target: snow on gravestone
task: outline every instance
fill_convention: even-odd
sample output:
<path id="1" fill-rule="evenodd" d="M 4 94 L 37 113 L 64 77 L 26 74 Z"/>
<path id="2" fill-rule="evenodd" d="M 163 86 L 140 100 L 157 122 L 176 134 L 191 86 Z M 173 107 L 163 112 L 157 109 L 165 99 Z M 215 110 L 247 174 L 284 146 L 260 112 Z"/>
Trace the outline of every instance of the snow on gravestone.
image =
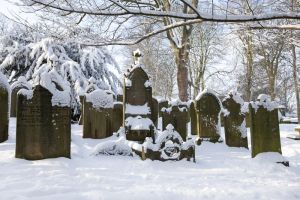
<path id="1" fill-rule="evenodd" d="M 267 95 L 259 95 L 259 96 L 256 102 L 250 102 L 249 107 L 251 122 L 250 130 L 251 132 L 251 142 L 252 158 L 259 154 L 265 152 L 277 152 L 281 154 L 281 147 L 280 136 L 278 116 L 278 110 L 276 107 L 276 103 L 270 101 Z"/>
<path id="2" fill-rule="evenodd" d="M 235 91 L 231 91 L 223 100 L 222 102 L 224 109 L 227 112 L 224 112 L 224 122 L 225 136 L 226 144 L 231 147 L 243 147 L 248 148 L 247 135 L 246 123 L 245 114 L 241 112 L 241 107 L 243 106 L 244 102 L 240 95 Z"/>
<path id="3" fill-rule="evenodd" d="M 0 142 L 3 142 L 7 140 L 8 138 L 8 133 L 9 115 L 8 117 L 9 97 L 10 87 L 7 80 L 5 76 L 0 72 Z"/>
<path id="4" fill-rule="evenodd" d="M 198 121 L 198 133 L 201 140 L 206 140 L 212 142 L 218 142 L 220 138 L 220 129 L 219 120 L 221 108 L 221 104 L 219 98 L 211 91 L 206 89 L 196 97 L 196 109 Z"/>
<path id="5" fill-rule="evenodd" d="M 51 70 L 50 72 L 44 72 L 39 75 L 39 79 L 32 90 L 21 89 L 18 93 L 17 108 L 17 119 L 16 142 L 16 157 L 31 160 L 36 160 L 49 158 L 64 157 L 70 158 L 71 123 L 70 94 L 70 89 L 68 84 L 59 76 L 55 70 Z"/>
<path id="6" fill-rule="evenodd" d="M 11 87 L 11 94 L 10 111 L 10 117 L 16 117 L 17 99 L 17 95 L 18 91 L 22 89 L 26 89 L 28 90 L 32 89 L 31 85 L 29 84 L 24 76 L 20 76 L 17 81 L 12 84 Z"/>
<path id="7" fill-rule="evenodd" d="M 101 89 L 97 89 L 90 93 L 86 94 L 84 99 L 83 128 L 83 138 L 89 138 L 100 139 L 108 137 L 112 135 L 112 128 L 113 102 L 113 95 L 110 91 L 106 91 Z"/>
<path id="8" fill-rule="evenodd" d="M 164 108 L 162 109 L 163 115 L 163 121 L 162 119 L 163 125 L 163 130 L 166 130 L 166 127 L 170 124 L 172 124 L 175 129 L 181 136 L 183 140 L 186 140 L 187 134 L 187 124 L 189 119 L 188 116 L 188 110 L 186 106 L 177 101 L 173 101 L 175 102 L 172 102 L 170 107 L 168 108 Z"/>
<path id="9" fill-rule="evenodd" d="M 147 73 L 143 69 L 139 63 L 139 58 L 135 58 L 136 60 L 132 67 L 125 76 L 124 85 L 124 116 L 124 123 L 126 135 L 126 140 L 144 141 L 146 137 L 150 137 L 154 135 L 153 128 L 154 130 L 154 124 L 149 122 L 152 121 L 152 108 L 153 110 L 152 101 L 152 88 Z"/>

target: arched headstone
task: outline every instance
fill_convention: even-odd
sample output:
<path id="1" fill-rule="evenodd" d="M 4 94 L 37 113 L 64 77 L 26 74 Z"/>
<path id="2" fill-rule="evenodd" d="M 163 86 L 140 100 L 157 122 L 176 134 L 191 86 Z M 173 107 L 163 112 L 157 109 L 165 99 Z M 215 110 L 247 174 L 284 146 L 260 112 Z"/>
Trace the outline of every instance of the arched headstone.
<path id="1" fill-rule="evenodd" d="M 218 142 L 220 138 L 220 130 L 219 119 L 221 110 L 221 106 L 220 101 L 216 95 L 213 92 L 206 90 L 205 91 L 199 94 L 196 99 L 196 109 L 198 121 L 198 131 L 200 139 L 203 140 L 213 142 Z"/>
<path id="2" fill-rule="evenodd" d="M 8 114 L 9 112 L 8 107 L 9 109 L 9 97 L 10 87 L 7 80 L 5 76 L 0 72 L 0 142 L 3 142 L 7 140 L 8 138 L 8 134 L 9 118 Z"/>
<path id="3" fill-rule="evenodd" d="M 243 147 L 248 148 L 247 135 L 246 123 L 245 114 L 241 112 L 241 107 L 243 106 L 244 102 L 240 95 L 237 92 L 233 91 L 228 94 L 222 102 L 223 106 L 223 107 L 226 111 L 224 114 L 224 122 L 225 136 L 226 144 L 231 147 Z"/>
<path id="4" fill-rule="evenodd" d="M 251 124 L 250 128 L 251 132 L 251 143 L 252 157 L 254 157 L 260 153 L 267 152 L 277 152 L 281 154 L 281 150 L 280 133 L 279 127 L 278 112 L 277 105 L 273 102 L 270 101 L 266 95 L 259 95 L 258 100 L 249 104 L 249 110 L 251 120 Z"/>
<path id="5" fill-rule="evenodd" d="M 10 117 L 16 117 L 17 99 L 17 94 L 20 89 L 25 89 L 30 90 L 32 88 L 30 84 L 29 84 L 24 76 L 20 76 L 17 81 L 12 84 L 11 87 L 11 93 L 10 110 Z"/>
<path id="6" fill-rule="evenodd" d="M 98 89 L 85 95 L 84 102 L 84 112 L 83 117 L 84 115 L 83 124 L 83 138 L 89 138 L 100 139 L 108 137 L 112 135 L 112 127 L 113 105 L 113 95 L 111 92 L 102 90 Z"/>

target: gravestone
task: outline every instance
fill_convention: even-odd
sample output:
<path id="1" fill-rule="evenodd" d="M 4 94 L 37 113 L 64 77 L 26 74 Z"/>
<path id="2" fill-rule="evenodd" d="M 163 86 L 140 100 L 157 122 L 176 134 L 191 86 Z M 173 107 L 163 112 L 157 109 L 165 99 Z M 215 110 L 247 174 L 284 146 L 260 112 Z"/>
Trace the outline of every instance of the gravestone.
<path id="1" fill-rule="evenodd" d="M 30 84 L 29 84 L 24 76 L 20 76 L 17 81 L 12 84 L 11 87 L 11 93 L 10 110 L 10 117 L 16 117 L 17 99 L 17 94 L 20 89 L 25 89 L 30 90 L 32 88 Z"/>
<path id="2" fill-rule="evenodd" d="M 197 96 L 196 101 L 196 108 L 198 123 L 198 132 L 200 140 L 208 141 L 213 142 L 218 142 L 220 138 L 220 132 L 219 119 L 221 108 L 220 100 L 218 98 L 212 91 L 206 90 L 205 90 Z"/>
<path id="3" fill-rule="evenodd" d="M 163 123 L 163 130 L 166 130 L 166 128 L 170 123 L 174 128 L 180 135 L 184 141 L 186 140 L 187 136 L 187 127 L 189 119 L 188 112 L 186 105 L 182 105 L 176 104 L 178 105 L 171 105 L 171 107 L 162 109 L 163 113 L 162 121 Z"/>
<path id="4" fill-rule="evenodd" d="M 192 135 L 196 135 L 198 134 L 197 125 L 197 115 L 194 101 L 191 101 L 189 104 L 189 109 L 190 123 L 191 133 Z"/>
<path id="5" fill-rule="evenodd" d="M 53 88 L 47 89 L 41 85 L 37 85 L 31 90 L 22 89 L 18 92 L 17 109 L 17 120 L 16 143 L 16 158 L 22 158 L 30 160 L 36 160 L 48 158 L 65 157 L 70 158 L 71 119 L 70 98 L 70 94 L 69 90 L 61 91 L 61 89 L 65 87 L 61 84 L 58 90 L 54 92 Z M 56 86 L 59 83 L 55 83 Z"/>
<path id="6" fill-rule="evenodd" d="M 231 91 L 225 98 L 222 102 L 223 106 L 223 107 L 227 112 L 224 113 L 224 122 L 225 136 L 226 144 L 231 147 L 243 147 L 248 148 L 247 135 L 246 123 L 245 114 L 241 112 L 241 107 L 243 106 L 244 102 L 240 95 L 235 91 Z"/>
<path id="7" fill-rule="evenodd" d="M 266 95 L 260 95 L 257 101 L 249 104 L 249 112 L 251 120 L 251 124 L 250 128 L 251 134 L 251 142 L 252 158 L 259 154 L 265 152 L 277 152 L 281 154 L 281 148 L 280 135 L 278 115 L 278 110 L 276 106 L 275 102 L 271 102 Z"/>
<path id="8" fill-rule="evenodd" d="M 117 132 L 123 124 L 123 103 L 121 102 L 114 102 L 113 110 L 112 121 L 112 130 L 113 132 Z"/>
<path id="9" fill-rule="evenodd" d="M 113 95 L 111 92 L 102 90 L 98 89 L 85 95 L 84 101 L 83 116 L 84 116 L 83 123 L 83 138 L 87 138 L 100 139 L 105 138 L 111 136 L 113 132 L 112 127 L 113 105 Z"/>
<path id="10" fill-rule="evenodd" d="M 7 80 L 5 76 L 0 72 L 0 142 L 3 142 L 7 140 L 8 139 L 8 135 L 9 117 L 9 109 L 8 111 L 9 105 L 9 97 L 10 87 Z"/>
<path id="11" fill-rule="evenodd" d="M 159 110 L 158 101 L 156 98 L 152 98 L 152 102 L 151 115 L 152 115 L 151 118 L 156 128 L 158 125 L 158 115 L 159 111 L 158 108 Z"/>
<path id="12" fill-rule="evenodd" d="M 124 101 L 123 105 L 124 107 L 124 122 L 126 137 L 129 140 L 140 141 L 144 141 L 146 137 L 154 137 L 154 125 L 152 121 L 153 106 L 152 94 L 152 88 L 147 74 L 141 66 L 139 62 L 140 53 L 136 53 L 134 65 L 129 69 L 127 74 L 125 74 L 124 87 L 124 93 L 123 97 Z"/>

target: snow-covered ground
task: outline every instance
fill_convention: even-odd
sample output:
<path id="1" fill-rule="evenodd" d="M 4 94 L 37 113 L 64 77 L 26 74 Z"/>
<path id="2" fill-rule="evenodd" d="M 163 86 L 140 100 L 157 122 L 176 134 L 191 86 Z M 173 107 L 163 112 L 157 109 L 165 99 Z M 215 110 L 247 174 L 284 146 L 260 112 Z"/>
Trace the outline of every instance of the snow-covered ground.
<path id="1" fill-rule="evenodd" d="M 107 156 L 92 156 L 93 148 L 104 140 L 82 139 L 82 127 L 78 125 L 72 125 L 72 159 L 63 158 L 34 161 L 28 161 L 14 158 L 15 144 L 15 120 L 13 117 L 10 121 L 10 133 L 9 140 L 0 144 L 0 199 L 48 199 L 65 200 L 70 199 L 74 200 L 79 199 L 162 199 L 240 199 L 284 199 L 288 200 L 295 199 L 300 199 L 300 141 L 289 140 L 285 136 L 294 132 L 294 124 L 281 125 L 281 139 L 283 155 L 290 161 L 290 168 L 282 165 L 251 158 L 249 150 L 237 148 L 229 148 L 223 144 L 204 143 L 196 149 L 196 163 L 184 161 L 175 162 L 142 161 L 137 157 Z"/>

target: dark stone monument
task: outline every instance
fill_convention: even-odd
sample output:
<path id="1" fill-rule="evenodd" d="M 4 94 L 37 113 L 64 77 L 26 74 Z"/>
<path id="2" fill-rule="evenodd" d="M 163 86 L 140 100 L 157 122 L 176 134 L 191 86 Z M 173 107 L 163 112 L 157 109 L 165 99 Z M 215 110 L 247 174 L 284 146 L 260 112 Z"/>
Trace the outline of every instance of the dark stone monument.
<path id="1" fill-rule="evenodd" d="M 196 108 L 198 123 L 198 131 L 200 139 L 206 141 L 214 142 L 218 142 L 220 138 L 219 115 L 220 117 L 221 106 L 220 101 L 216 95 L 212 92 L 206 90 L 202 93 L 197 96 L 196 101 Z"/>
<path id="2" fill-rule="evenodd" d="M 247 136 L 247 132 L 245 118 L 245 114 L 241 112 L 241 106 L 242 108 L 244 102 L 241 97 L 237 92 L 233 91 L 228 94 L 228 96 L 222 101 L 223 107 L 228 111 L 224 113 L 224 122 L 225 136 L 226 144 L 231 147 L 243 147 L 248 148 Z"/>
<path id="3" fill-rule="evenodd" d="M 17 99 L 17 94 L 20 89 L 25 89 L 30 90 L 32 88 L 30 84 L 29 84 L 24 76 L 20 76 L 17 81 L 12 84 L 11 87 L 11 93 L 10 110 L 10 117 L 16 117 Z"/>
<path id="4" fill-rule="evenodd" d="M 158 100 L 156 98 L 152 98 L 152 102 L 151 115 L 152 115 L 151 118 L 156 128 L 158 125 L 158 119 L 159 109 Z"/>
<path id="5" fill-rule="evenodd" d="M 266 98 L 266 95 L 260 95 L 257 101 L 249 104 L 249 108 L 251 121 L 250 131 L 251 129 L 251 143 L 252 157 L 254 157 L 260 153 L 267 152 L 277 152 L 281 154 L 281 148 L 280 135 L 278 115 L 278 110 L 274 102 L 272 102 Z"/>
<path id="6" fill-rule="evenodd" d="M 198 133 L 197 124 L 198 120 L 197 119 L 197 115 L 194 101 L 191 101 L 189 104 L 189 112 L 190 120 L 191 134 L 193 135 L 197 135 Z"/>
<path id="7" fill-rule="evenodd" d="M 113 95 L 111 92 L 102 90 L 98 89 L 85 95 L 84 101 L 83 116 L 83 138 L 87 138 L 100 139 L 105 138 L 111 136 L 113 132 L 112 129 L 113 104 Z"/>
<path id="8" fill-rule="evenodd" d="M 112 130 L 113 132 L 117 132 L 118 131 L 121 126 L 122 128 L 123 122 L 123 103 L 121 102 L 114 102 L 113 112 L 112 117 Z"/>
<path id="9" fill-rule="evenodd" d="M 54 94 L 47 89 L 40 85 L 36 85 L 32 90 L 25 90 L 23 89 L 18 92 L 17 109 L 17 120 L 16 143 L 16 158 L 22 158 L 30 160 L 36 160 L 48 158 L 65 157 L 70 158 L 71 119 L 71 110 L 69 106 L 65 106 L 53 105 L 53 98 Z M 69 94 L 66 90 L 66 96 Z M 57 100 L 57 95 L 54 99 Z"/>
<path id="10" fill-rule="evenodd" d="M 163 130 L 166 130 L 166 128 L 169 124 L 173 124 L 172 125 L 177 132 L 179 133 L 183 140 L 186 140 L 188 133 L 187 127 L 189 119 L 188 112 L 186 105 L 171 105 L 171 107 L 163 109 Z"/>
<path id="11" fill-rule="evenodd" d="M 129 69 L 127 74 L 125 74 L 124 89 L 124 97 L 123 95 L 124 103 L 123 102 L 124 110 L 124 123 L 127 140 L 144 141 L 146 137 L 154 137 L 154 125 L 152 121 L 153 117 L 152 110 L 153 109 L 152 102 L 152 88 L 147 73 L 143 69 L 139 63 L 139 57 L 142 55 L 138 54 L 140 55 L 135 55 L 135 62 L 131 69 Z"/>
<path id="12" fill-rule="evenodd" d="M 0 142 L 3 142 L 7 140 L 8 138 L 8 134 L 9 118 L 8 114 L 9 102 L 9 93 L 10 89 L 9 85 L 5 76 L 0 72 Z"/>

